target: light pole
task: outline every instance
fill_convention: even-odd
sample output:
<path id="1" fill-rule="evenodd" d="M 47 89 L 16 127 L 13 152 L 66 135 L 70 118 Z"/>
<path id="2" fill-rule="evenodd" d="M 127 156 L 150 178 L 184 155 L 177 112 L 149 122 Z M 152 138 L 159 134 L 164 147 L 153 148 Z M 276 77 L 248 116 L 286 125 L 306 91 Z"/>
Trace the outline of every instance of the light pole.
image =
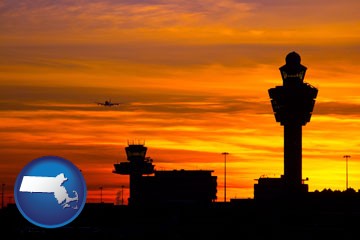
<path id="1" fill-rule="evenodd" d="M 348 188 L 348 158 L 352 157 L 349 155 L 345 155 L 343 156 L 346 160 L 346 191 Z"/>
<path id="2" fill-rule="evenodd" d="M 103 188 L 104 187 L 100 186 L 100 203 L 103 203 L 102 198 L 102 192 Z"/>
<path id="3" fill-rule="evenodd" d="M 2 187 L 2 198 L 1 209 L 5 208 L 4 207 L 4 201 L 5 189 L 5 185 L 3 182 Z"/>
<path id="4" fill-rule="evenodd" d="M 124 205 L 123 193 L 124 185 L 122 185 L 121 188 L 122 189 L 121 194 L 121 205 Z"/>
<path id="5" fill-rule="evenodd" d="M 224 202 L 226 202 L 226 156 L 230 153 L 226 152 L 223 152 L 222 155 L 224 155 Z"/>

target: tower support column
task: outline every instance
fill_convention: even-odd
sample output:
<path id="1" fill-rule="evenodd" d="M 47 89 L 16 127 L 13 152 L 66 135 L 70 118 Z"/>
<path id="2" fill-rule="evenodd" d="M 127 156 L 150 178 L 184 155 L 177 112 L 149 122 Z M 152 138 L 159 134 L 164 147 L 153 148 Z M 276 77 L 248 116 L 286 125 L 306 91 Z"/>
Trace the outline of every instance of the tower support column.
<path id="1" fill-rule="evenodd" d="M 297 186 L 302 184 L 302 127 L 301 123 L 295 123 L 289 123 L 284 125 L 284 176 L 286 184 L 293 186 Z"/>

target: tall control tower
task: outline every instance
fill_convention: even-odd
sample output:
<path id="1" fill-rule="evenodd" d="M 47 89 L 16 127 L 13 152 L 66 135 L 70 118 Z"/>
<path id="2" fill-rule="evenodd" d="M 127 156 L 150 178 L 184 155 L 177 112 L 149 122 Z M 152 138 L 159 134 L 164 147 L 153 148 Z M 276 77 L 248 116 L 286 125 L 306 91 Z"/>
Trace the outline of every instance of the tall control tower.
<path id="1" fill-rule="evenodd" d="M 303 181 L 302 178 L 302 126 L 305 126 L 310 121 L 318 91 L 318 89 L 309 84 L 304 82 L 304 79 L 307 68 L 300 63 L 301 61 L 300 55 L 295 52 L 290 52 L 286 57 L 286 64 L 279 68 L 283 82 L 283 86 L 277 86 L 268 90 L 272 106 L 276 121 L 280 123 L 284 128 L 284 183 L 289 187 L 296 189 L 301 189 Z"/>

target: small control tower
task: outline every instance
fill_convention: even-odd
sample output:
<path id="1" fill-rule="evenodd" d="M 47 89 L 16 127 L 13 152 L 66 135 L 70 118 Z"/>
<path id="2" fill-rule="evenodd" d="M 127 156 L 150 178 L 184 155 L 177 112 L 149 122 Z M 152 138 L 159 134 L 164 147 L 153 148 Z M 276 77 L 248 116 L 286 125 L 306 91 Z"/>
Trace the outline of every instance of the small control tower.
<path id="1" fill-rule="evenodd" d="M 144 174 L 154 174 L 154 166 L 151 158 L 146 157 L 147 147 L 145 147 L 143 143 L 129 143 L 128 141 L 128 145 L 125 149 L 127 157 L 128 162 L 121 162 L 114 165 L 114 169 L 113 173 L 125 175 L 130 175 L 130 190 L 129 205 L 132 205 L 139 198 L 139 194 L 141 194 L 141 181 Z"/>
<path id="2" fill-rule="evenodd" d="M 290 52 L 286 57 L 286 64 L 279 68 L 283 82 L 283 86 L 277 86 L 268 90 L 276 121 L 280 123 L 284 128 L 284 178 L 285 184 L 295 188 L 300 187 L 303 181 L 302 178 L 302 126 L 305 126 L 310 121 L 318 91 L 318 89 L 303 81 L 304 79 L 307 68 L 300 63 L 301 61 L 300 55 L 295 52 Z"/>

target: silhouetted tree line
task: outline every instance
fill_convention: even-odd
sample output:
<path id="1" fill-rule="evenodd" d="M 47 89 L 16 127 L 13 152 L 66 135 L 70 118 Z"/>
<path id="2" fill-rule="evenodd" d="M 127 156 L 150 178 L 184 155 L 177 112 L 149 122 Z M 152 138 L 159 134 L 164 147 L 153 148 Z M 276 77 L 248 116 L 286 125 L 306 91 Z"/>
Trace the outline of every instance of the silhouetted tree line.
<path id="1" fill-rule="evenodd" d="M 360 190 L 356 191 L 356 190 L 352 188 L 348 188 L 348 189 L 342 191 L 340 190 L 333 190 L 329 188 L 325 188 L 321 191 L 317 190 L 314 191 L 314 194 L 329 195 L 360 195 Z"/>

